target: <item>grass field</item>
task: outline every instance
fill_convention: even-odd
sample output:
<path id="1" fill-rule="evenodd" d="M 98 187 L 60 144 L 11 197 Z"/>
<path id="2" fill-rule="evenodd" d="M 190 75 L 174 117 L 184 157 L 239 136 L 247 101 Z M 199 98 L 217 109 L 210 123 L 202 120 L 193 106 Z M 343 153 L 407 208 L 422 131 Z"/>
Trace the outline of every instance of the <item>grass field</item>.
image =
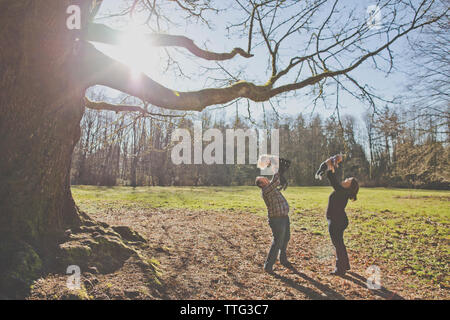
<path id="1" fill-rule="evenodd" d="M 367 256 L 387 261 L 389 265 L 407 275 L 415 275 L 428 284 L 437 285 L 445 289 L 450 286 L 450 278 L 448 274 L 450 251 L 450 204 L 450 191 L 411 190 L 411 189 L 362 188 L 356 202 L 350 202 L 347 208 L 350 224 L 345 234 L 345 238 L 349 248 L 362 252 Z M 254 187 L 112 187 L 73 186 L 72 191 L 78 206 L 87 212 L 108 212 L 108 210 L 145 209 L 152 208 L 221 211 L 243 211 L 265 216 L 266 212 L 259 190 Z M 284 193 L 291 206 L 291 217 L 294 227 L 321 237 L 328 237 L 325 217 L 325 213 L 330 187 L 289 187 Z"/>

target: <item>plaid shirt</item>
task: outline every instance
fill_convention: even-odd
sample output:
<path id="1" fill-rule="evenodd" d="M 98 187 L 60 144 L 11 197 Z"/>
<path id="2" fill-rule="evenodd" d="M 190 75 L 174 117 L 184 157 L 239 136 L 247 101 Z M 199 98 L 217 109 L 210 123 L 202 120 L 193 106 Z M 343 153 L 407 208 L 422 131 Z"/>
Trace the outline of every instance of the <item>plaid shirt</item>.
<path id="1" fill-rule="evenodd" d="M 269 185 L 262 188 L 262 196 L 264 200 L 268 210 L 268 218 L 277 217 L 288 216 L 289 210 L 289 206 L 287 201 L 281 193 L 276 187 L 280 184 L 279 173 L 276 173 L 273 177 Z"/>

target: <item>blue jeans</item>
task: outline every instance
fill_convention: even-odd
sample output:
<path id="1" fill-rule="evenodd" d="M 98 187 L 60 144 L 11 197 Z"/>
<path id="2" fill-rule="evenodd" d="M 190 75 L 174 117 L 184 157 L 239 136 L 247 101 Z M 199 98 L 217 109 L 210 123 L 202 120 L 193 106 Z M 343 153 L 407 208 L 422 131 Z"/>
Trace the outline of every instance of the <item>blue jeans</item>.
<path id="1" fill-rule="evenodd" d="M 334 220 L 328 219 L 328 227 L 331 239 L 336 251 L 336 269 L 339 271 L 345 271 L 350 269 L 349 261 L 347 251 L 344 242 L 343 238 L 343 234 L 348 225 L 348 219 L 345 217 L 344 219 L 340 219 Z"/>
<path id="2" fill-rule="evenodd" d="M 272 229 L 273 239 L 272 244 L 267 257 L 264 267 L 267 268 L 271 268 L 275 262 L 278 256 L 278 253 L 280 253 L 280 261 L 284 262 L 287 261 L 286 249 L 290 238 L 290 221 L 288 216 L 283 217 L 277 217 L 269 218 L 269 225 Z"/>

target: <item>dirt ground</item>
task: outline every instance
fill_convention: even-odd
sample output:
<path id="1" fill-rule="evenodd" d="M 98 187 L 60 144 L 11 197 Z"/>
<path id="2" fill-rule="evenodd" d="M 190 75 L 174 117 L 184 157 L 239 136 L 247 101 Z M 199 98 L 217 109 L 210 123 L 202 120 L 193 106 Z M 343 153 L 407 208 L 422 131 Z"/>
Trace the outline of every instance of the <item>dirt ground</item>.
<path id="1" fill-rule="evenodd" d="M 311 234 L 298 227 L 291 227 L 291 238 L 288 249 L 288 256 L 293 266 L 287 269 L 276 262 L 273 275 L 263 272 L 263 264 L 271 242 L 271 232 L 266 218 L 245 212 L 220 212 L 173 210 L 111 210 L 105 213 L 97 214 L 94 218 L 112 225 L 128 225 L 149 241 L 144 250 L 146 256 L 153 257 L 152 261 L 157 264 L 161 275 L 161 287 L 149 281 L 144 269 L 139 267 L 139 263 L 130 258 L 120 270 L 106 275 L 82 273 L 82 279 L 87 292 L 78 294 L 79 298 L 102 299 L 285 299 L 428 299 L 448 297 L 448 290 L 444 288 L 428 287 L 415 278 L 389 268 L 389 262 L 372 260 L 348 248 L 352 269 L 345 277 L 338 277 L 330 275 L 334 262 L 334 253 L 329 238 Z M 50 275 L 34 283 L 30 299 L 72 298 L 60 293 L 67 279 L 67 275 Z M 368 289 L 367 279 L 370 275 L 367 270 L 373 264 L 380 268 L 381 289 Z"/>

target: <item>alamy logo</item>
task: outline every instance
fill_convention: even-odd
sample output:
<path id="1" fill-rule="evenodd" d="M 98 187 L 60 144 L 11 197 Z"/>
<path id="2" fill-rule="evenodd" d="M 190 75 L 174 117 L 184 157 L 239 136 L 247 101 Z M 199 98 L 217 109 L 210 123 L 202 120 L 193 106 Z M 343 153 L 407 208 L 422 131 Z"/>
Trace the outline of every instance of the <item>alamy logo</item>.
<path id="1" fill-rule="evenodd" d="M 189 129 L 177 129 L 172 133 L 171 140 L 175 144 L 171 153 L 171 159 L 174 165 L 187 164 L 246 164 L 246 149 L 248 152 L 248 164 L 257 164 L 258 154 L 268 154 L 267 150 L 269 137 L 267 130 L 245 129 L 225 129 L 225 139 L 221 130 L 214 128 L 207 129 L 203 132 L 202 121 L 194 121 L 193 140 Z M 279 129 L 272 129 L 270 132 L 270 153 L 273 155 L 279 155 Z M 260 173 L 269 175 L 274 173 L 266 168 Z M 210 142 L 205 147 L 202 142 Z M 225 152 L 225 163 L 224 160 L 224 150 Z M 248 142 L 248 148 L 246 148 Z"/>
<path id="2" fill-rule="evenodd" d="M 66 25 L 69 30 L 77 30 L 81 29 L 81 10 L 79 6 L 77 5 L 70 5 L 69 7 L 68 5 L 66 12 L 69 16 L 66 20 Z"/>
<path id="3" fill-rule="evenodd" d="M 70 275 L 67 280 L 66 283 L 67 288 L 71 290 L 79 290 L 81 287 L 81 280 L 80 282 L 81 271 L 80 267 L 77 265 L 71 265 L 67 267 L 66 274 L 70 274 Z"/>
<path id="4" fill-rule="evenodd" d="M 382 15 L 381 8 L 377 5 L 371 5 L 367 7 L 367 13 L 368 17 L 366 23 L 369 29 L 374 29 L 376 30 L 381 29 L 382 25 Z"/>
<path id="5" fill-rule="evenodd" d="M 369 274 L 369 278 L 368 276 L 366 283 L 368 289 L 373 290 L 377 290 L 381 289 L 381 271 L 379 267 L 375 265 L 370 265 L 366 270 L 366 274 Z"/>

